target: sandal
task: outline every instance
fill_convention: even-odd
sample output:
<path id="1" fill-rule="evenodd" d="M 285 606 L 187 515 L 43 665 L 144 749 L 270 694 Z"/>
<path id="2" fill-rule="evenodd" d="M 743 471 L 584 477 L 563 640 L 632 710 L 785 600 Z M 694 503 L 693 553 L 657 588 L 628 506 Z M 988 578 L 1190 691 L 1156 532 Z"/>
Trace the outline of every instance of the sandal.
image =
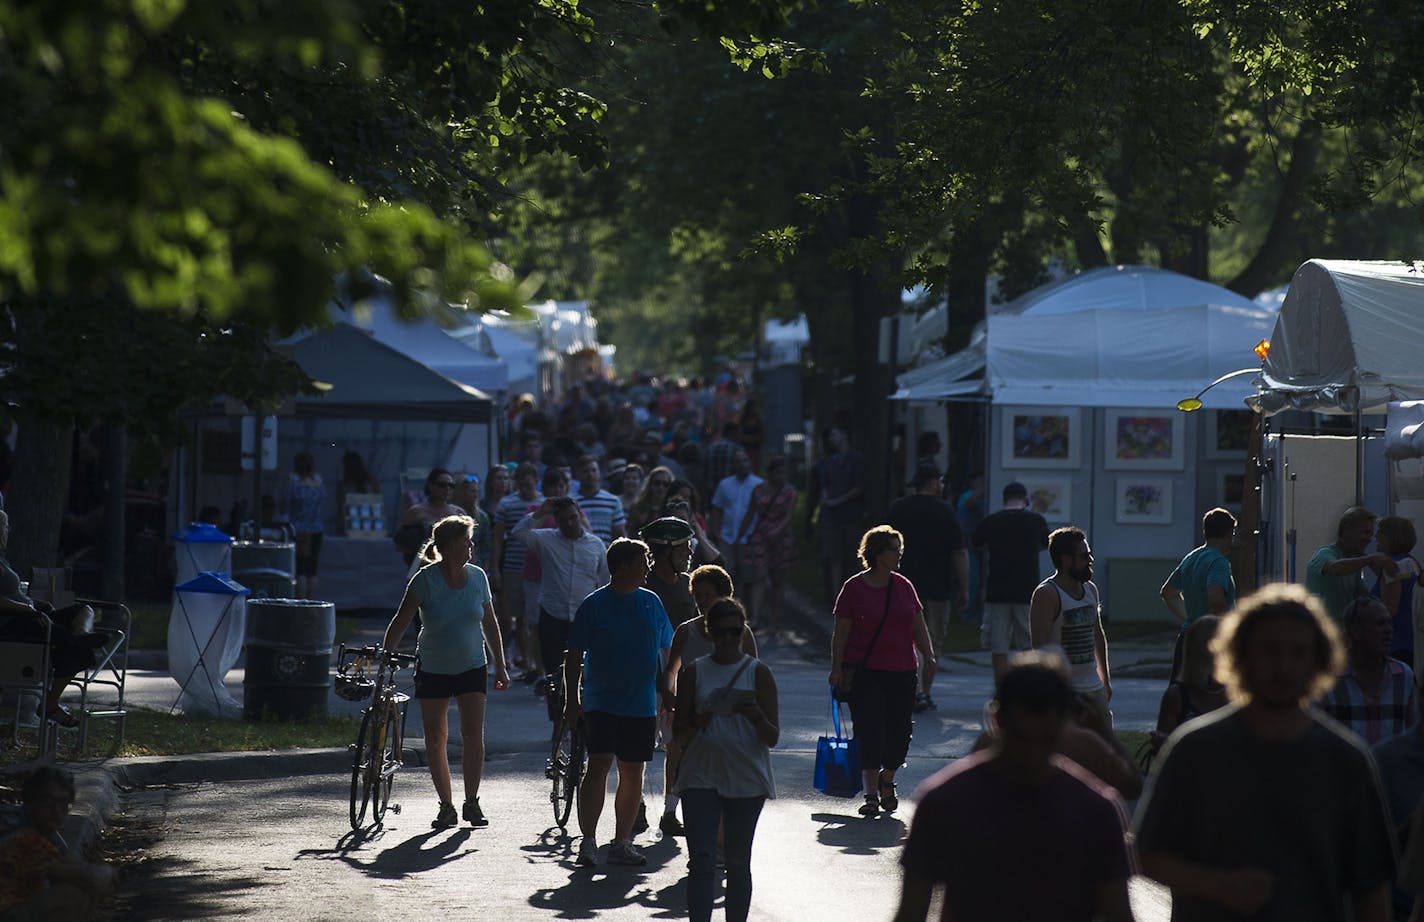
<path id="1" fill-rule="evenodd" d="M 898 801 L 896 784 L 892 781 L 887 783 L 884 779 L 880 779 L 878 785 L 879 798 L 882 811 L 892 813 L 898 808 Z"/>
<path id="2" fill-rule="evenodd" d="M 880 799 L 877 793 L 865 793 L 865 803 L 858 810 L 859 814 L 865 817 L 872 818 L 878 815 L 881 809 Z"/>
<path id="3" fill-rule="evenodd" d="M 61 727 L 72 729 L 78 727 L 80 723 L 80 719 L 72 713 L 62 706 L 58 705 L 46 715 L 46 719 L 52 721 L 56 724 Z"/>

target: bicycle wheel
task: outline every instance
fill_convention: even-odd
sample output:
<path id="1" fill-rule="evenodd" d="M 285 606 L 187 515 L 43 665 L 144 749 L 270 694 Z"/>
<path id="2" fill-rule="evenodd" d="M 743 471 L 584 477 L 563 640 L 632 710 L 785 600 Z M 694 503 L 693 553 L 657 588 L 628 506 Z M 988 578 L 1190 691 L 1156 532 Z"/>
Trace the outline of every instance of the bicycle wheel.
<path id="1" fill-rule="evenodd" d="M 377 745 L 372 749 L 380 753 L 373 761 L 371 772 L 372 780 L 372 808 L 373 818 L 377 826 L 381 824 L 388 807 L 395 772 L 399 767 L 400 754 L 399 747 L 400 743 L 397 708 L 390 706 L 386 710 L 385 726 Z"/>
<path id="2" fill-rule="evenodd" d="M 555 821 L 561 830 L 566 830 L 578 784 L 572 779 L 573 757 L 572 749 L 573 737 L 568 724 L 561 717 L 555 725 L 548 775 L 552 782 L 551 799 Z"/>
<path id="3" fill-rule="evenodd" d="M 353 830 L 360 829 L 365 815 L 370 793 L 368 782 L 369 773 L 367 769 L 370 755 L 373 718 L 373 709 L 368 708 L 363 717 L 356 741 L 352 751 L 352 763 L 350 797 L 350 822 Z"/>

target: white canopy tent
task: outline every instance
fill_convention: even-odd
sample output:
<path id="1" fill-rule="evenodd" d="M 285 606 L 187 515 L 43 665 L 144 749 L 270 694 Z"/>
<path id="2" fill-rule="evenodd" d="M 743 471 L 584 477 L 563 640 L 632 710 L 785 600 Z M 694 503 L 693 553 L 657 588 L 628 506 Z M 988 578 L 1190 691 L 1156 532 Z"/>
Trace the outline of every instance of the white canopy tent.
<path id="1" fill-rule="evenodd" d="M 332 321 L 365 331 L 381 343 L 458 383 L 491 394 L 503 393 L 509 389 L 509 370 L 504 360 L 479 348 L 480 342 L 456 338 L 451 331 L 468 324 L 467 315 L 452 309 L 448 312 L 454 324 L 449 330 L 429 316 L 411 320 L 401 319 L 389 297 L 376 296 L 365 300 L 352 308 L 343 308 L 333 302 L 328 308 Z"/>
<path id="2" fill-rule="evenodd" d="M 1415 263 L 1312 260 L 1301 265 L 1293 277 L 1271 337 L 1271 350 L 1255 383 L 1257 393 L 1248 402 L 1267 415 L 1291 409 L 1328 413 L 1382 413 L 1390 402 L 1424 399 L 1424 362 L 1419 358 L 1424 334 L 1424 273 Z"/>
<path id="3" fill-rule="evenodd" d="M 1039 288 L 994 311 L 974 330 L 969 345 L 958 353 L 899 375 L 895 400 L 938 401 L 984 393 L 997 404 L 1114 407 L 1122 406 L 1171 408 L 1220 375 L 1254 364 L 1253 346 L 1269 335 L 1275 311 L 1213 284 L 1145 265 L 1097 268 Z M 1218 386 L 1202 397 L 1206 407 L 1240 408 L 1251 387 L 1245 378 Z"/>
<path id="4" fill-rule="evenodd" d="M 1269 335 L 1273 312 L 1223 288 L 1165 270 L 1140 266 L 1099 268 L 1035 290 L 988 317 L 986 363 L 988 388 L 996 403 L 1065 406 L 1172 408 L 1220 375 L 1256 363 L 1252 348 Z M 1207 407 L 1239 409 L 1251 386 L 1244 379 L 1219 386 L 1202 397 Z"/>

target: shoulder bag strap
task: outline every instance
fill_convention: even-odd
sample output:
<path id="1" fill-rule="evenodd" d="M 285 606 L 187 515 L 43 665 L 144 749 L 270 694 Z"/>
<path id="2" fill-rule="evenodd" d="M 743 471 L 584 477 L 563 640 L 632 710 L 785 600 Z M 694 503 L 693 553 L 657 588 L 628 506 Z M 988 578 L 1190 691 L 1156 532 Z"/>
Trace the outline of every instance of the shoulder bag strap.
<path id="1" fill-rule="evenodd" d="M 888 619 L 888 615 L 894 583 L 894 574 L 892 573 L 886 589 L 884 608 L 881 620 L 869 643 L 862 659 L 856 666 L 863 667 L 868 663 L 880 635 Z"/>

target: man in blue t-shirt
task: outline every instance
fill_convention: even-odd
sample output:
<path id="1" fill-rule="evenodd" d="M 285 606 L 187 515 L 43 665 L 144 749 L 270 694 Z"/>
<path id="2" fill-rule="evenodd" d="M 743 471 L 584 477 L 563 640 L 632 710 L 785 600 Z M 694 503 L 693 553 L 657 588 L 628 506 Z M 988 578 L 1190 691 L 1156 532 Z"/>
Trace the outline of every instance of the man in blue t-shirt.
<path id="1" fill-rule="evenodd" d="M 1224 615 L 1235 606 L 1236 593 L 1229 555 L 1234 543 L 1237 521 L 1229 511 L 1223 508 L 1213 508 L 1202 516 L 1204 543 L 1187 554 L 1163 584 L 1160 591 L 1161 598 L 1174 619 L 1180 622 L 1180 630 L 1175 646 L 1172 679 L 1176 679 L 1182 656 L 1182 639 L 1188 626 L 1204 615 Z"/>
<path id="2" fill-rule="evenodd" d="M 642 793 L 645 764 L 651 760 L 655 745 L 660 689 L 658 683 L 672 638 L 671 624 L 658 595 L 641 587 L 649 571 L 650 549 L 641 541 L 617 538 L 606 553 L 611 583 L 591 593 L 579 606 L 570 631 L 565 662 L 566 717 L 571 723 L 583 719 L 589 754 L 588 768 L 579 795 L 579 824 L 583 836 L 576 863 L 584 868 L 596 865 L 596 830 L 603 806 L 607 776 L 616 757 L 619 780 L 615 796 L 615 835 L 607 856 L 611 864 L 644 865 L 648 859 L 631 841 Z"/>

